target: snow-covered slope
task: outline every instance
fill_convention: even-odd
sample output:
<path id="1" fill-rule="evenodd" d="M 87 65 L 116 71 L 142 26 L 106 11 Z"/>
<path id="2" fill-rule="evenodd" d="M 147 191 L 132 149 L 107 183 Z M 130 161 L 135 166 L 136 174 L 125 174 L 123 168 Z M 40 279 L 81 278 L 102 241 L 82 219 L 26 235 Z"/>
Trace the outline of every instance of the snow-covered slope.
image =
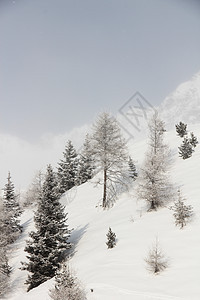
<path id="1" fill-rule="evenodd" d="M 178 157 L 177 147 L 181 141 L 174 131 L 167 133 L 166 139 L 169 143 L 172 151 L 171 177 L 176 187 L 181 187 L 183 194 L 187 199 L 187 203 L 191 204 L 194 208 L 195 215 L 192 221 L 182 230 L 175 227 L 171 210 L 164 208 L 156 212 L 146 213 L 142 203 L 136 200 L 134 186 L 129 193 L 123 194 L 112 209 L 104 212 L 98 205 L 101 198 L 101 187 L 96 187 L 92 181 L 72 190 L 63 197 L 62 202 L 66 207 L 68 214 L 70 227 L 74 229 L 71 238 L 74 245 L 74 251 L 71 262 L 88 293 L 88 299 L 121 300 L 125 299 L 140 300 L 153 300 L 157 299 L 164 300 L 200 300 L 200 287 L 198 282 L 200 277 L 200 239 L 199 235 L 200 227 L 200 203 L 199 199 L 200 191 L 199 181 L 200 175 L 199 163 L 200 159 L 200 148 L 199 146 L 191 158 L 184 161 Z M 27 237 L 27 233 L 32 227 L 31 219 L 33 211 L 25 211 L 23 220 L 26 231 L 20 240 L 16 243 L 11 262 L 14 269 L 12 277 L 14 287 L 7 299 L 14 300 L 28 300 L 49 299 L 48 292 L 49 287 L 53 285 L 53 280 L 50 281 L 31 291 L 27 294 L 23 283 L 26 276 L 26 272 L 19 271 L 20 261 L 25 259 L 25 254 L 23 253 L 24 241 Z M 169 268 L 158 276 L 151 275 L 146 269 L 144 259 L 156 237 L 159 238 L 162 248 L 169 260 Z M 106 235 L 109 225 L 117 235 L 117 246 L 109 251 L 106 246 Z M 143 158 L 144 141 L 140 141 L 132 149 L 132 156 L 141 162 Z M 190 127 L 195 133 L 199 132 L 200 126 Z M 92 287 L 93 293 L 89 292 Z"/>
<path id="2" fill-rule="evenodd" d="M 69 191 L 61 200 L 67 209 L 69 226 L 74 229 L 71 236 L 71 240 L 74 244 L 74 251 L 71 259 L 71 263 L 79 278 L 85 286 L 88 299 L 103 300 L 200 300 L 200 287 L 199 283 L 200 273 L 200 187 L 199 183 L 200 175 L 200 145 L 196 148 L 195 152 L 191 158 L 184 160 L 178 157 L 178 148 L 182 139 L 176 135 L 174 124 L 180 121 L 188 123 L 188 130 L 193 131 L 200 142 L 200 72 L 191 81 L 179 86 L 177 90 L 163 102 L 161 109 L 162 115 L 169 129 L 166 133 L 166 140 L 171 150 L 171 156 L 170 175 L 176 189 L 181 188 L 183 196 L 187 199 L 185 203 L 193 205 L 194 211 L 194 216 L 191 222 L 182 230 L 174 226 L 173 212 L 166 207 L 156 212 L 146 212 L 143 202 L 137 200 L 135 190 L 137 182 L 135 182 L 129 192 L 122 194 L 112 209 L 105 211 L 99 206 L 102 194 L 102 186 L 96 186 L 93 180 Z M 25 279 L 28 273 L 19 270 L 20 262 L 25 260 L 24 246 L 29 232 L 33 227 L 33 211 L 29 209 L 24 212 L 22 220 L 24 227 L 24 232 L 21 238 L 14 244 L 10 259 L 10 263 L 13 268 L 11 279 L 11 290 L 7 297 L 8 300 L 50 300 L 48 293 L 49 288 L 53 286 L 53 279 L 26 293 Z M 169 259 L 169 267 L 158 276 L 150 274 L 146 269 L 144 259 L 156 237 L 158 237 L 163 251 Z M 130 153 L 139 168 L 143 160 L 147 142 L 146 137 L 129 140 Z M 108 226 L 117 234 L 117 244 L 115 248 L 108 250 L 105 243 Z M 92 294 L 90 289 L 95 290 Z"/>

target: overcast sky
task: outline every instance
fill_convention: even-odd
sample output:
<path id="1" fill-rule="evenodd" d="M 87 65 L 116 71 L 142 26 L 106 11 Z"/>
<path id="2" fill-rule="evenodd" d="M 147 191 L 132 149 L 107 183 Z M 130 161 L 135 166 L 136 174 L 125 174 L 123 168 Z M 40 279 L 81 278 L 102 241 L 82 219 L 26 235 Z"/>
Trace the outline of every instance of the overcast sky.
<path id="1" fill-rule="evenodd" d="M 195 73 L 200 70 L 200 0 L 166 0 L 72 0 L 0 0 L 0 99 L 1 103 L 0 116 L 0 133 L 8 133 L 30 141 L 35 140 L 48 133 L 57 134 L 64 133 L 78 126 L 91 122 L 100 111 L 107 110 L 114 113 L 137 91 L 141 92 L 154 106 L 159 103 L 182 82 L 190 78 Z"/>
<path id="2" fill-rule="evenodd" d="M 60 136 L 64 136 L 73 130 L 86 124 L 90 124 L 98 113 L 106 110 L 115 114 L 137 90 L 153 105 L 157 105 L 182 82 L 187 80 L 200 70 L 200 0 L 60 0 L 0 0 L 0 133 L 1 137 L 0 161 L 5 163 L 3 178 L 8 169 L 20 169 L 20 160 L 29 153 L 34 166 L 36 158 L 41 156 L 40 148 L 31 153 L 33 147 L 49 147 L 47 136 L 53 136 L 54 141 L 58 142 Z M 25 160 L 26 169 L 31 169 Z M 74 139 L 78 138 L 77 130 Z"/>

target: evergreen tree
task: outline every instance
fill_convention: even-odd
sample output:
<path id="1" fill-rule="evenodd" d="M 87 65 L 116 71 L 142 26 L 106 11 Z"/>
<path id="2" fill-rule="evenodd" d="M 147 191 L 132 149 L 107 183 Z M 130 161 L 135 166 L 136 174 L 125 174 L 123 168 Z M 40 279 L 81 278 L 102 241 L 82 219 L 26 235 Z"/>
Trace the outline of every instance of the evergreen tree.
<path id="1" fill-rule="evenodd" d="M 75 186 L 76 182 L 77 169 L 78 165 L 78 160 L 76 151 L 70 140 L 69 140 L 67 144 L 63 153 L 64 158 L 59 162 L 58 170 L 57 174 L 58 182 L 58 189 L 61 194 L 65 193 L 68 190 Z"/>
<path id="2" fill-rule="evenodd" d="M 129 164 L 129 174 L 130 178 L 132 178 L 133 180 L 137 180 L 136 179 L 138 175 L 137 173 L 135 163 L 134 165 L 133 161 L 131 157 L 129 157 L 128 166 Z"/>
<path id="3" fill-rule="evenodd" d="M 102 113 L 99 117 L 94 125 L 94 131 L 92 137 L 92 142 L 93 154 L 95 162 L 97 168 L 102 171 L 103 175 L 103 179 L 101 183 L 103 184 L 103 197 L 102 206 L 104 209 L 110 206 L 116 200 L 117 192 L 117 185 L 124 185 L 125 164 L 127 161 L 127 156 L 126 145 L 121 133 L 120 129 L 115 118 L 114 118 L 107 113 Z"/>
<path id="4" fill-rule="evenodd" d="M 47 168 L 46 176 L 43 184 L 41 198 L 39 201 L 37 210 L 34 217 L 36 231 L 30 233 L 31 240 L 27 241 L 27 244 L 25 250 L 28 254 L 29 263 L 23 263 L 23 269 L 29 271 L 31 274 L 26 282 L 28 285 L 28 291 L 31 289 L 36 287 L 47 280 L 55 276 L 57 270 L 65 257 L 66 252 L 71 246 L 68 240 L 70 232 L 66 223 L 66 215 L 64 212 L 64 207 L 60 204 L 57 192 L 57 186 L 56 177 L 50 164 Z"/>
<path id="5" fill-rule="evenodd" d="M 156 239 L 155 243 L 149 251 L 147 258 L 145 258 L 145 262 L 147 263 L 147 269 L 151 272 L 155 274 L 159 274 L 162 271 L 168 266 L 168 262 L 159 245 L 158 239 Z"/>
<path id="6" fill-rule="evenodd" d="M 168 180 L 167 172 L 168 158 L 168 147 L 164 144 L 163 139 L 163 135 L 165 131 L 164 127 L 164 123 L 160 120 L 157 113 L 153 115 L 153 116 L 149 124 L 149 129 L 150 133 L 149 140 L 149 148 L 146 154 L 145 160 L 140 172 L 138 184 L 138 198 L 145 200 L 148 204 L 150 210 L 155 210 L 159 207 L 163 206 L 169 201 L 172 196 L 170 190 L 171 192 L 171 186 Z"/>
<path id="7" fill-rule="evenodd" d="M 8 259 L 6 253 L 6 249 L 4 248 L 0 248 L 0 298 L 4 296 L 8 292 L 9 288 L 9 277 L 11 269 L 10 268 L 8 264 Z"/>
<path id="8" fill-rule="evenodd" d="M 10 171 L 8 174 L 7 183 L 4 188 L 3 203 L 5 216 L 4 220 L 7 233 L 7 239 L 8 243 L 11 243 L 15 241 L 21 232 L 22 228 L 20 224 L 20 219 L 19 219 L 22 212 L 22 211 L 19 204 L 17 200 L 17 196 L 15 194 L 14 189 L 14 185 L 11 180 Z"/>
<path id="9" fill-rule="evenodd" d="M 175 125 L 177 134 L 181 137 L 185 137 L 183 136 L 187 135 L 187 124 L 185 124 L 182 122 L 178 123 L 180 124 Z"/>
<path id="10" fill-rule="evenodd" d="M 179 152 L 179 156 L 183 158 L 184 160 L 190 158 L 192 155 L 193 151 L 194 151 L 192 146 L 188 138 L 186 137 L 185 137 L 181 146 L 179 148 L 178 146 Z"/>
<path id="11" fill-rule="evenodd" d="M 7 245 L 8 243 L 7 232 L 4 220 L 5 218 L 5 214 L 3 204 L 1 200 L 0 205 L 0 298 L 5 295 L 9 288 L 9 277 L 11 270 L 11 269 L 8 263 L 7 252 Z"/>
<path id="12" fill-rule="evenodd" d="M 186 227 L 187 222 L 191 217 L 193 214 L 193 210 L 191 205 L 186 205 L 184 204 L 184 200 L 181 195 L 180 190 L 178 192 L 178 198 L 176 202 L 175 200 L 174 206 L 171 207 L 171 208 L 174 212 L 173 217 L 174 215 L 175 221 L 175 225 L 180 227 L 181 230 L 185 225 Z"/>
<path id="13" fill-rule="evenodd" d="M 116 234 L 113 232 L 112 231 L 110 227 L 109 226 L 109 230 L 106 236 L 107 236 L 107 240 L 106 245 L 108 246 L 108 250 L 110 248 L 113 248 L 116 244 Z"/>
<path id="14" fill-rule="evenodd" d="M 88 134 L 87 133 L 86 138 L 84 144 L 83 143 L 83 148 L 81 152 L 79 161 L 77 174 L 76 181 L 78 185 L 86 182 L 92 178 L 93 177 L 94 169 L 95 169 L 94 165 L 94 161 L 92 155 L 92 148 L 90 139 Z"/>
<path id="15" fill-rule="evenodd" d="M 72 300 L 86 300 L 86 294 L 80 283 L 77 278 L 73 273 L 70 268 L 68 263 L 66 261 L 57 272 L 55 278 L 55 288 L 51 290 L 50 291 L 50 295 L 51 299 L 56 300 L 67 300 L 65 299 Z"/>
<path id="16" fill-rule="evenodd" d="M 198 142 L 197 137 L 195 137 L 193 132 L 190 133 L 190 137 L 189 141 L 191 145 L 195 148 L 197 146 Z"/>

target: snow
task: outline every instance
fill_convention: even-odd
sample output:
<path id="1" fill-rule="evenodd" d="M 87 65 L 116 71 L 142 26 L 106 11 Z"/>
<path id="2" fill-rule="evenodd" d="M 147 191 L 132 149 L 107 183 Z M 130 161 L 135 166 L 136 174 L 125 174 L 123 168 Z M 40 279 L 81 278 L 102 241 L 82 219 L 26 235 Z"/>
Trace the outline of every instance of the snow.
<path id="1" fill-rule="evenodd" d="M 197 146 L 191 158 L 184 160 L 178 156 L 178 148 L 183 140 L 176 133 L 173 121 L 174 115 L 168 98 L 163 105 L 165 109 L 163 115 L 168 129 L 166 133 L 166 141 L 169 145 L 171 152 L 171 159 L 169 169 L 171 179 L 176 189 L 181 188 L 182 196 L 186 198 L 185 203 L 193 206 L 194 216 L 184 229 L 180 229 L 174 225 L 173 213 L 167 206 L 155 212 L 146 212 L 144 203 L 137 199 L 135 190 L 138 182 L 135 181 L 129 192 L 121 194 L 113 208 L 103 211 L 100 205 L 102 196 L 102 186 L 97 186 L 94 179 L 80 186 L 69 191 L 61 200 L 66 209 L 69 227 L 74 229 L 71 235 L 71 241 L 74 245 L 71 257 L 71 264 L 86 289 L 88 300 L 172 300 L 200 300 L 200 287 L 199 283 L 200 273 L 200 203 L 199 199 L 200 191 L 199 181 L 200 177 L 200 145 Z M 13 245 L 13 249 L 10 253 L 10 264 L 13 269 L 11 280 L 12 287 L 5 299 L 12 300 L 36 300 L 40 299 L 49 300 L 49 288 L 53 287 L 54 278 L 27 293 L 25 283 L 27 272 L 19 270 L 21 261 L 26 261 L 26 254 L 24 250 L 25 242 L 28 238 L 28 232 L 34 228 L 33 219 L 33 209 L 27 209 L 22 216 L 22 223 L 24 227 L 24 232 L 18 241 Z M 158 275 L 153 275 L 147 271 L 144 259 L 156 238 L 158 238 L 162 250 L 168 259 L 169 267 Z M 129 141 L 130 154 L 137 168 L 141 165 L 147 145 L 146 134 L 142 137 Z M 200 123 L 196 122 L 200 111 L 196 109 L 194 122 L 188 124 L 188 130 L 193 132 L 200 142 Z M 106 235 L 110 226 L 117 238 L 116 248 L 107 249 L 106 242 Z M 193 112 L 193 105 L 196 100 L 187 107 L 182 108 L 178 123 L 183 115 L 191 116 Z M 180 101 L 179 96 L 177 101 L 173 105 L 175 114 L 179 112 Z M 200 77 L 196 75 L 192 81 L 198 81 Z M 186 87 L 180 89 L 185 93 Z M 198 102 L 200 106 L 200 97 Z"/>
<path id="2" fill-rule="evenodd" d="M 199 235 L 200 223 L 199 219 L 200 209 L 199 195 L 200 191 L 199 181 L 200 175 L 199 163 L 200 159 L 200 146 L 197 147 L 193 156 L 185 161 L 178 157 L 177 147 L 181 142 L 181 138 L 177 136 L 175 130 L 166 133 L 166 139 L 170 146 L 172 155 L 170 171 L 172 180 L 177 188 L 181 187 L 182 193 L 187 203 L 193 206 L 195 214 L 193 220 L 182 230 L 175 227 L 172 212 L 167 207 L 155 212 L 146 213 L 144 204 L 137 200 L 135 193 L 136 182 L 128 193 L 124 193 L 110 210 L 103 211 L 99 204 L 101 199 L 102 186 L 95 186 L 95 179 L 68 192 L 61 200 L 68 213 L 68 221 L 70 228 L 74 228 L 70 239 L 74 244 L 74 253 L 72 253 L 71 264 L 88 292 L 88 299 L 111 299 L 115 300 L 122 299 L 142 300 L 147 299 L 174 300 L 179 299 L 195 300 L 199 299 L 200 289 L 198 282 L 200 275 L 200 239 Z M 33 212 L 29 209 L 24 212 L 22 220 L 25 230 L 21 238 L 15 243 L 11 256 L 10 263 L 13 268 L 12 280 L 13 288 L 7 299 L 12 300 L 29 300 L 50 299 L 48 295 L 48 289 L 53 286 L 53 279 L 27 293 L 24 284 L 27 275 L 25 271 L 19 270 L 20 262 L 26 260 L 24 251 L 25 241 L 28 237 L 28 231 L 33 230 Z M 146 269 L 144 259 L 156 237 L 158 237 L 163 251 L 169 259 L 169 267 L 157 276 L 150 274 Z M 106 248 L 106 235 L 110 226 L 117 237 L 117 246 L 111 250 Z M 131 151 L 132 157 L 137 158 L 140 163 L 143 159 L 144 140 L 140 140 Z M 200 125 L 190 126 L 196 135 L 199 131 Z M 92 294 L 89 289 L 95 290 Z"/>

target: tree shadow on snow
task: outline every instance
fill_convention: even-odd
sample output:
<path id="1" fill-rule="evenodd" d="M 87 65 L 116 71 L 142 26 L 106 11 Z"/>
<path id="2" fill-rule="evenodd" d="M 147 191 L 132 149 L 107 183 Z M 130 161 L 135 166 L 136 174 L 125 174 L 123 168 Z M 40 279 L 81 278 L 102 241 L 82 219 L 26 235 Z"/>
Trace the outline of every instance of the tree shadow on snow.
<path id="1" fill-rule="evenodd" d="M 89 224 L 84 225 L 86 226 L 80 227 L 80 226 L 73 230 L 70 237 L 69 241 L 72 245 L 72 249 L 71 247 L 69 254 L 71 257 L 74 256 L 77 251 L 78 250 L 76 250 L 79 243 L 83 236 L 86 232 L 89 225 Z"/>

